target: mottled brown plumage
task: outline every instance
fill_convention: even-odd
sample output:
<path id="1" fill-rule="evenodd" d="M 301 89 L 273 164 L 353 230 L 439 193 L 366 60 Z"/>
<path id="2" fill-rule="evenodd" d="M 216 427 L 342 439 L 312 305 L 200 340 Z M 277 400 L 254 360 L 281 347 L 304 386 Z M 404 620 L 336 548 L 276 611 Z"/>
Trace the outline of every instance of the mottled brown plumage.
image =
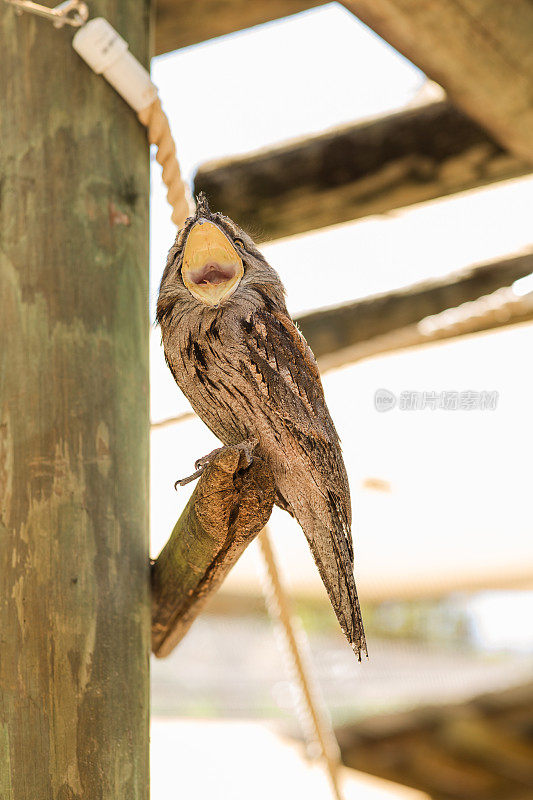
<path id="1" fill-rule="evenodd" d="M 342 628 L 358 656 L 367 651 L 354 578 L 349 488 L 338 437 L 326 405 L 317 365 L 312 353 L 287 312 L 282 283 L 248 236 L 227 217 L 210 211 L 204 198 L 200 198 L 196 215 L 189 219 L 170 250 L 160 289 L 156 316 L 161 327 L 166 359 L 173 376 L 199 416 L 225 445 L 246 444 L 269 463 L 275 477 L 278 504 L 299 520 Z"/>

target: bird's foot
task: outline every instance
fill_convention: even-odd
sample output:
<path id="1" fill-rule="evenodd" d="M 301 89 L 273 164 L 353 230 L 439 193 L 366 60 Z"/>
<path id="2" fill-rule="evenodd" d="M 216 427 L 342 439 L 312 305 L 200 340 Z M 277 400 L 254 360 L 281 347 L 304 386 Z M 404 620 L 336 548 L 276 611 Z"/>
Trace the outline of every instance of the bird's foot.
<path id="1" fill-rule="evenodd" d="M 231 450 L 240 452 L 243 456 L 243 460 L 242 469 L 250 466 L 253 460 L 253 453 L 258 443 L 258 439 L 249 439 L 234 445 L 217 448 L 212 451 L 208 454 L 196 460 L 195 465 L 195 471 L 192 475 L 176 481 L 174 485 L 175 490 L 179 486 L 184 486 L 200 477 L 208 466 L 212 463 L 213 459 L 221 452 Z"/>

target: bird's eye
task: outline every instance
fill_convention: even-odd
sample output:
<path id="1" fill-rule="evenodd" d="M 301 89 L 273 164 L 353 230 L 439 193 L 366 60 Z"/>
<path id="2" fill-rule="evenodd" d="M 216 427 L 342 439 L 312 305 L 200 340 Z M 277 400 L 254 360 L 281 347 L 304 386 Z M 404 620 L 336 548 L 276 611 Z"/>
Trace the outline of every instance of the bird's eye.
<path id="1" fill-rule="evenodd" d="M 234 244 L 244 249 L 245 249 L 245 245 L 243 240 L 239 238 L 235 238 L 234 240 Z"/>

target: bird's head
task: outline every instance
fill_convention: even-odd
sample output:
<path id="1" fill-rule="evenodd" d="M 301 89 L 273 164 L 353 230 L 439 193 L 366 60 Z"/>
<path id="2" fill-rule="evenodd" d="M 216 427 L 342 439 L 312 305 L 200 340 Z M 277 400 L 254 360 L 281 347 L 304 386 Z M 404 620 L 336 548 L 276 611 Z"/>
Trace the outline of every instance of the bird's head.
<path id="1" fill-rule="evenodd" d="M 201 302 L 209 306 L 218 306 L 235 292 L 244 274 L 243 258 L 245 247 L 243 239 L 233 236 L 223 229 L 215 220 L 208 207 L 205 196 L 201 196 L 193 224 L 189 228 L 184 244 L 181 268 L 181 274 L 184 285 L 193 296 Z"/>
<path id="2" fill-rule="evenodd" d="M 187 220 L 170 251 L 161 283 L 157 311 L 157 319 L 160 323 L 170 315 L 176 306 L 185 303 L 189 306 L 192 300 L 199 310 L 224 306 L 232 297 L 236 302 L 240 299 L 267 298 L 274 304 L 284 308 L 284 290 L 278 275 L 268 264 L 249 236 L 227 217 L 210 209 L 203 193 L 199 196 L 195 215 Z"/>

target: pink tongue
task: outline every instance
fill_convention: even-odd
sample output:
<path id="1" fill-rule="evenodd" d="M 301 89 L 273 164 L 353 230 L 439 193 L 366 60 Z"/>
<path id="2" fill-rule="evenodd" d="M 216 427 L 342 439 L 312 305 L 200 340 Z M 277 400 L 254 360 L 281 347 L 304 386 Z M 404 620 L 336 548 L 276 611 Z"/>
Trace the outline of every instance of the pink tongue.
<path id="1" fill-rule="evenodd" d="M 203 276 L 199 284 L 200 285 L 206 285 L 209 283 L 214 285 L 218 285 L 228 280 L 228 276 L 227 276 L 222 272 L 215 269 L 211 269 Z"/>
<path id="2" fill-rule="evenodd" d="M 235 273 L 235 267 L 229 265 L 224 267 L 216 263 L 206 264 L 199 274 L 192 276 L 193 281 L 198 285 L 218 285 L 231 279 Z"/>

